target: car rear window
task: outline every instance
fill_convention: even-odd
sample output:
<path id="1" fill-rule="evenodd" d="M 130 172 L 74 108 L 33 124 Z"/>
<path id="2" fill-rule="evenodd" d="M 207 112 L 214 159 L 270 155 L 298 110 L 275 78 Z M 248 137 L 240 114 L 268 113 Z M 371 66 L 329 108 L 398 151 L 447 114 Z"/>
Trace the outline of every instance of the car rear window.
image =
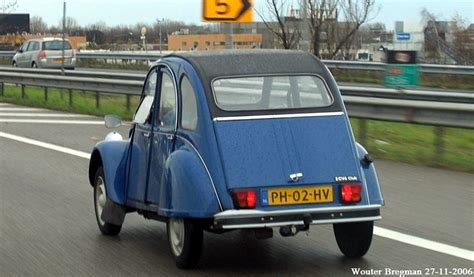
<path id="1" fill-rule="evenodd" d="M 333 103 L 333 99 L 322 79 L 314 75 L 301 75 L 295 76 L 259 76 L 228 78 L 220 78 L 213 81 L 212 86 L 215 100 L 218 107 L 223 110 L 228 111 L 278 110 L 285 109 L 315 108 L 328 107 Z"/>
<path id="2" fill-rule="evenodd" d="M 47 41 L 43 42 L 43 50 L 62 50 L 63 44 L 64 42 L 64 48 L 65 50 L 69 50 L 73 48 L 72 47 L 71 44 L 67 41 L 55 40 L 51 41 Z"/>

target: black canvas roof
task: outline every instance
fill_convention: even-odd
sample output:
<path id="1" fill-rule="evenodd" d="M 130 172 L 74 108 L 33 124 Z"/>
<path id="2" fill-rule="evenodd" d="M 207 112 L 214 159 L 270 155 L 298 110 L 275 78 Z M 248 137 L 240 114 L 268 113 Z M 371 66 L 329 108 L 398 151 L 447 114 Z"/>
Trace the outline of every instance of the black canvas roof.
<path id="1" fill-rule="evenodd" d="M 324 65 L 314 56 L 308 52 L 293 50 L 279 50 L 260 49 L 256 50 L 234 50 L 212 51 L 200 51 L 177 53 L 168 56 L 174 56 L 181 57 L 189 61 L 198 71 L 202 78 L 210 80 L 219 76 L 254 75 L 282 73 L 313 73 L 322 74 Z"/>
<path id="2" fill-rule="evenodd" d="M 342 100 L 336 92 L 337 86 L 329 72 L 322 62 L 313 55 L 307 52 L 296 50 L 277 50 L 259 49 L 257 50 L 237 50 L 183 52 L 176 53 L 163 57 L 176 57 L 184 59 L 191 63 L 199 75 L 203 83 L 208 103 L 212 114 L 216 116 L 255 115 L 272 113 L 273 114 L 283 114 L 296 112 L 288 109 L 277 110 L 234 112 L 224 111 L 218 108 L 214 101 L 211 85 L 213 79 L 226 76 L 226 77 L 250 75 L 256 76 L 260 75 L 297 74 L 318 74 L 324 79 L 335 100 L 332 106 L 320 108 L 305 108 L 299 109 L 299 112 L 327 112 L 340 111 L 342 106 Z"/>

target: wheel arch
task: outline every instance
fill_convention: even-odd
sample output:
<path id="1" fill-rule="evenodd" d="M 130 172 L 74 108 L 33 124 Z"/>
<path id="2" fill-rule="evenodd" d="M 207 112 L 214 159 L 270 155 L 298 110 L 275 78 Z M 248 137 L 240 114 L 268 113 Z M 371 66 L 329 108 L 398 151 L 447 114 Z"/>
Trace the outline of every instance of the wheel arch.
<path id="1" fill-rule="evenodd" d="M 356 143 L 357 152 L 361 167 L 363 175 L 367 188 L 370 200 L 370 204 L 377 204 L 384 205 L 384 200 L 380 184 L 377 175 L 374 164 L 373 162 L 368 163 L 364 161 L 364 157 L 368 154 L 367 150 L 360 144 Z"/>
<path id="2" fill-rule="evenodd" d="M 122 205 L 125 204 L 126 196 L 126 166 L 128 163 L 129 141 L 125 141 L 102 141 L 95 146 L 92 152 L 89 167 L 89 182 L 93 187 L 96 172 L 99 167 L 103 167 L 106 186 L 107 195 L 114 203 Z"/>
<path id="3" fill-rule="evenodd" d="M 172 153 L 166 162 L 167 173 L 165 185 L 162 186 L 160 206 L 160 213 L 165 216 L 170 217 L 185 217 L 204 218 L 211 217 L 216 213 L 222 210 L 220 200 L 216 190 L 212 177 L 206 167 L 203 160 L 199 158 L 199 155 L 193 147 L 189 143 L 185 143 L 178 149 Z"/>
<path id="4" fill-rule="evenodd" d="M 95 176 L 97 169 L 101 166 L 103 166 L 102 158 L 100 152 L 97 148 L 94 148 L 92 153 L 91 156 L 89 166 L 89 182 L 91 186 L 94 186 Z"/>

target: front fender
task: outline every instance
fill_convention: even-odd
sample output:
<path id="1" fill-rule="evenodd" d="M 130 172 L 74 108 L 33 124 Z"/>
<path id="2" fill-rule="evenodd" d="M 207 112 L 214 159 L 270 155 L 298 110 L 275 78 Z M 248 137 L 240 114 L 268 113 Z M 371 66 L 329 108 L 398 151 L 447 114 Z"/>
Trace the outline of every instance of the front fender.
<path id="1" fill-rule="evenodd" d="M 166 167 L 168 170 L 164 184 L 162 187 L 159 213 L 164 216 L 171 217 L 184 217 L 207 218 L 211 217 L 220 211 L 218 199 L 209 175 L 206 170 L 203 163 L 191 147 L 183 145 L 182 147 L 172 153 L 166 161 Z"/>
<path id="2" fill-rule="evenodd" d="M 381 189 L 376 172 L 374 164 L 372 163 L 367 164 L 367 163 L 363 161 L 364 157 L 368 153 L 364 147 L 358 143 L 356 143 L 358 156 L 361 166 L 368 192 L 369 196 L 370 204 L 377 204 L 384 205 L 384 200 Z"/>
<path id="3" fill-rule="evenodd" d="M 98 167 L 102 165 L 104 171 L 107 195 L 115 204 L 125 205 L 126 193 L 125 189 L 126 187 L 126 166 L 128 159 L 129 141 L 120 140 L 122 141 L 103 141 L 98 143 L 94 148 L 91 157 L 89 168 L 89 178 L 91 185 L 93 185 L 95 173 Z"/>

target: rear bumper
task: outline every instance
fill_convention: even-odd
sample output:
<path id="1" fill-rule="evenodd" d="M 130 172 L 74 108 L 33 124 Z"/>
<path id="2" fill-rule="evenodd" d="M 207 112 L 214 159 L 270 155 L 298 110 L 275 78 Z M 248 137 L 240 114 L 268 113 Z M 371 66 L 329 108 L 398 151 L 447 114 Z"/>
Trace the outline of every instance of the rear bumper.
<path id="1" fill-rule="evenodd" d="M 229 210 L 219 213 L 214 216 L 214 229 L 235 229 L 252 228 L 275 227 L 293 225 L 304 225 L 303 216 L 311 215 L 312 220 L 311 224 L 327 224 L 353 222 L 372 221 L 381 219 L 380 210 L 381 205 L 366 205 L 364 206 L 347 206 L 341 207 L 319 208 L 271 211 L 251 210 Z"/>
<path id="2" fill-rule="evenodd" d="M 39 63 L 39 67 L 44 68 L 46 68 L 57 69 L 62 67 L 62 63 L 60 62 L 54 62 L 50 60 L 39 60 L 38 63 Z M 76 65 L 76 59 L 74 58 L 66 58 L 64 65 L 65 68 L 74 68 Z"/>

